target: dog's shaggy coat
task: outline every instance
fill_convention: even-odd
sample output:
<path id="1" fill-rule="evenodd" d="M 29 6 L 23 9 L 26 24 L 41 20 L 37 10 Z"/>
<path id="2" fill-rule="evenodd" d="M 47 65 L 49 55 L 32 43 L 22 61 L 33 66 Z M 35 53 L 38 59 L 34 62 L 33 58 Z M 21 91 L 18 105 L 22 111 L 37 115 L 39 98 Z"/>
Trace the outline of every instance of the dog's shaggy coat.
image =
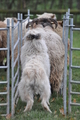
<path id="1" fill-rule="evenodd" d="M 33 101 L 34 94 L 40 94 L 40 99 L 41 97 L 42 101 L 41 103 L 44 108 L 48 111 L 51 112 L 51 111 L 48 105 L 49 103 L 50 94 L 51 94 L 49 78 L 50 74 L 50 64 L 49 57 L 47 51 L 47 47 L 44 40 L 43 40 L 41 35 L 34 29 L 33 30 L 29 30 L 26 36 L 27 36 L 23 46 L 21 50 L 21 59 L 22 71 L 22 75 L 21 80 L 18 86 L 19 94 L 22 100 L 23 101 L 27 102 L 27 103 L 26 107 L 24 111 L 26 111 L 31 110 L 31 109 L 33 105 L 34 99 Z"/>

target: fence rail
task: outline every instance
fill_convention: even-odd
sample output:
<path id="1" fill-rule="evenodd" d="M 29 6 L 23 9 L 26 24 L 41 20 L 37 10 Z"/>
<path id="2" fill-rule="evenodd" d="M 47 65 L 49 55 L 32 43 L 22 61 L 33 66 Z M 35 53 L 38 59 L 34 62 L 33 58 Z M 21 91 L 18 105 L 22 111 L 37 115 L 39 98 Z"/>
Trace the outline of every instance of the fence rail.
<path id="1" fill-rule="evenodd" d="M 10 38 L 9 40 L 10 32 L 10 22 L 11 21 L 7 20 L 7 26 L 4 30 L 4 28 L 0 28 L 0 30 L 3 30 L 1 31 L 6 30 L 7 32 L 7 47 L 5 48 L 0 48 L 0 52 L 2 50 L 6 50 L 7 52 L 7 65 L 5 66 L 0 66 L 0 69 L 5 69 L 6 67 L 7 71 L 7 74 L 6 79 L 7 80 L 3 81 L 1 79 L 0 84 L 6 84 L 6 88 L 7 88 L 5 92 L 1 91 L 0 94 L 0 95 L 4 95 L 2 96 L 6 95 L 6 99 L 7 98 L 5 102 L 6 103 L 0 103 L 0 106 L 6 106 L 6 114 L 2 114 L 2 116 L 4 116 L 8 114 L 9 114 L 10 108 L 10 104 L 9 100 L 10 96 L 9 88 L 10 78 L 10 68 L 9 55 L 10 57 L 9 53 L 10 49 L 9 46 Z"/>
<path id="2" fill-rule="evenodd" d="M 71 106 L 73 105 L 77 106 L 75 105 L 80 105 L 80 103 L 73 103 L 71 97 L 72 99 L 72 95 L 80 95 L 80 92 L 73 92 L 72 89 L 72 84 L 80 84 L 80 81 L 74 81 L 76 80 L 73 81 L 72 79 L 73 71 L 71 70 L 76 69 L 80 69 L 80 66 L 78 66 L 72 65 L 72 59 L 73 51 L 77 51 L 75 50 L 79 51 L 80 49 L 80 48 L 75 47 L 77 48 L 73 48 L 73 31 L 77 31 L 80 30 L 80 28 L 73 28 L 74 24 L 73 26 L 73 18 L 71 18 L 70 21 L 70 56 L 69 69 L 69 97 L 68 108 L 69 114 L 71 111 Z"/>

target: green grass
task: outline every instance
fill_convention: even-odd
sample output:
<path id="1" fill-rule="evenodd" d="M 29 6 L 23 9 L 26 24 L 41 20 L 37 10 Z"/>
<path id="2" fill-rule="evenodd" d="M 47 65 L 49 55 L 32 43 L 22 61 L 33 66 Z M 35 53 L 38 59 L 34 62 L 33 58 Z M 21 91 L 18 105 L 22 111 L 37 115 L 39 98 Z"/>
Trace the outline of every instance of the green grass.
<path id="1" fill-rule="evenodd" d="M 60 114 L 60 109 L 64 108 L 63 107 L 63 96 L 59 94 L 57 99 L 57 94 L 55 92 L 51 95 L 50 104 L 50 109 L 52 110 L 52 114 L 49 113 L 43 109 L 40 102 L 38 101 L 39 97 L 37 99 L 35 96 L 34 103 L 33 107 L 31 111 L 25 113 L 23 112 L 24 108 L 26 105 L 26 103 L 25 103 L 20 100 L 19 101 L 17 105 L 16 104 L 16 109 L 15 114 L 13 118 L 10 120 L 80 120 L 80 106 L 72 106 L 72 111 L 70 115 L 67 110 L 67 115 L 65 117 L 61 112 Z M 73 46 L 76 47 L 80 48 L 80 32 L 76 31 L 78 32 L 74 32 L 74 38 L 73 36 L 74 41 L 73 42 Z M 80 67 L 80 52 L 78 51 L 74 52 L 73 53 L 73 65 L 79 65 Z M 80 69 L 73 69 L 72 72 L 72 76 L 73 80 L 79 80 L 80 82 Z M 80 92 L 80 85 L 74 84 L 72 86 L 72 90 L 75 91 Z M 76 100 L 76 102 L 80 102 L 80 95 L 74 95 L 72 96 L 72 100 L 73 102 L 75 98 Z M 68 84 L 67 85 L 67 108 L 68 110 Z M 67 67 L 68 69 L 68 75 L 67 79 L 68 77 L 67 83 L 68 83 L 69 77 L 69 66 Z M 0 120 L 6 120 L 6 118 L 4 117 L 0 117 Z M 3 71 L 1 75 L 0 73 L 0 75 L 4 76 L 4 72 Z M 54 97 L 54 101 L 52 103 L 51 101 Z M 2 109 L 4 108 L 0 109 L 0 111 L 5 109 Z M 1 74 L 1 70 L 0 72 Z M 3 87 L 4 89 L 4 86 Z"/>

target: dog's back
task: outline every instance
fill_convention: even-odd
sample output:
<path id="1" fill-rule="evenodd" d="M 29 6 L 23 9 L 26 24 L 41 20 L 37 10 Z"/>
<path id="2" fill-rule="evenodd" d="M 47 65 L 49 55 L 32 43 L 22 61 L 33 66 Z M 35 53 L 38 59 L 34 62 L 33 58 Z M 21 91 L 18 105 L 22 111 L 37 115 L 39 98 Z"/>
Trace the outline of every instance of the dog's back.
<path id="1" fill-rule="evenodd" d="M 32 31 L 32 29 L 28 34 L 27 32 L 26 42 L 25 40 L 24 45 L 21 50 L 21 59 L 22 71 L 24 69 L 26 64 L 28 64 L 31 60 L 37 63 L 38 62 L 42 64 L 45 69 L 48 76 L 49 78 L 50 72 L 50 63 L 49 56 L 47 52 L 48 51 L 47 47 L 45 43 L 45 41 L 42 37 L 37 31 L 37 34 L 35 30 Z M 35 64 L 34 65 L 35 67 Z"/>

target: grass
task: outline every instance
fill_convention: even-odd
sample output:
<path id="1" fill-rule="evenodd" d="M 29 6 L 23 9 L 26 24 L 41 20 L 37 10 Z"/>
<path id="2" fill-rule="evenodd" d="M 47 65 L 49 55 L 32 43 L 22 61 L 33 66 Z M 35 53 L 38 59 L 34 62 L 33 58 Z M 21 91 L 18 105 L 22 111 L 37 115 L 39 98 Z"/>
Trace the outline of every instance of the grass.
<path id="1" fill-rule="evenodd" d="M 52 110 L 52 114 L 51 114 L 44 110 L 43 109 L 39 100 L 39 96 L 38 99 L 36 96 L 35 98 L 33 107 L 31 111 L 26 113 L 23 113 L 24 108 L 26 105 L 26 103 L 25 103 L 20 100 L 19 101 L 17 105 L 16 106 L 15 114 L 13 118 L 10 119 L 13 120 L 79 120 L 80 118 L 80 106 L 72 106 L 71 109 L 72 107 L 72 111 L 69 115 L 68 111 L 66 116 L 64 116 L 63 111 L 63 96 L 59 94 L 57 99 L 57 94 L 55 92 L 51 95 L 50 104 L 50 109 Z M 76 47 L 80 48 L 80 32 L 76 31 L 78 32 L 74 32 L 74 36 L 73 37 L 74 41 L 73 42 L 73 46 Z M 79 65 L 80 67 L 80 53 L 79 51 L 75 51 L 74 53 L 73 51 L 73 57 L 72 55 L 73 61 L 73 65 Z M 73 80 L 80 80 L 80 69 L 73 69 L 72 72 L 72 76 Z M 80 102 L 80 95 L 72 95 L 72 101 L 75 102 Z M 74 84 L 72 86 L 72 90 L 75 91 L 79 92 L 80 90 L 80 85 Z M 68 108 L 68 83 L 67 85 L 67 110 Z M 68 66 L 68 75 L 67 84 L 69 80 L 69 64 Z M 1 74 L 0 73 L 0 78 L 2 74 L 3 79 L 4 78 L 3 75 L 4 77 L 4 72 L 1 73 L 1 71 L 0 72 Z M 6 120 L 6 118 L 4 117 L 0 117 L 0 120 Z M 0 107 L 0 113 L 2 109 L 4 112 L 5 107 L 3 110 L 3 108 L 1 109 Z M 1 101 L 1 97 L 0 99 Z M 5 100 L 4 98 L 3 100 Z M 4 86 L 3 87 L 4 89 Z"/>

